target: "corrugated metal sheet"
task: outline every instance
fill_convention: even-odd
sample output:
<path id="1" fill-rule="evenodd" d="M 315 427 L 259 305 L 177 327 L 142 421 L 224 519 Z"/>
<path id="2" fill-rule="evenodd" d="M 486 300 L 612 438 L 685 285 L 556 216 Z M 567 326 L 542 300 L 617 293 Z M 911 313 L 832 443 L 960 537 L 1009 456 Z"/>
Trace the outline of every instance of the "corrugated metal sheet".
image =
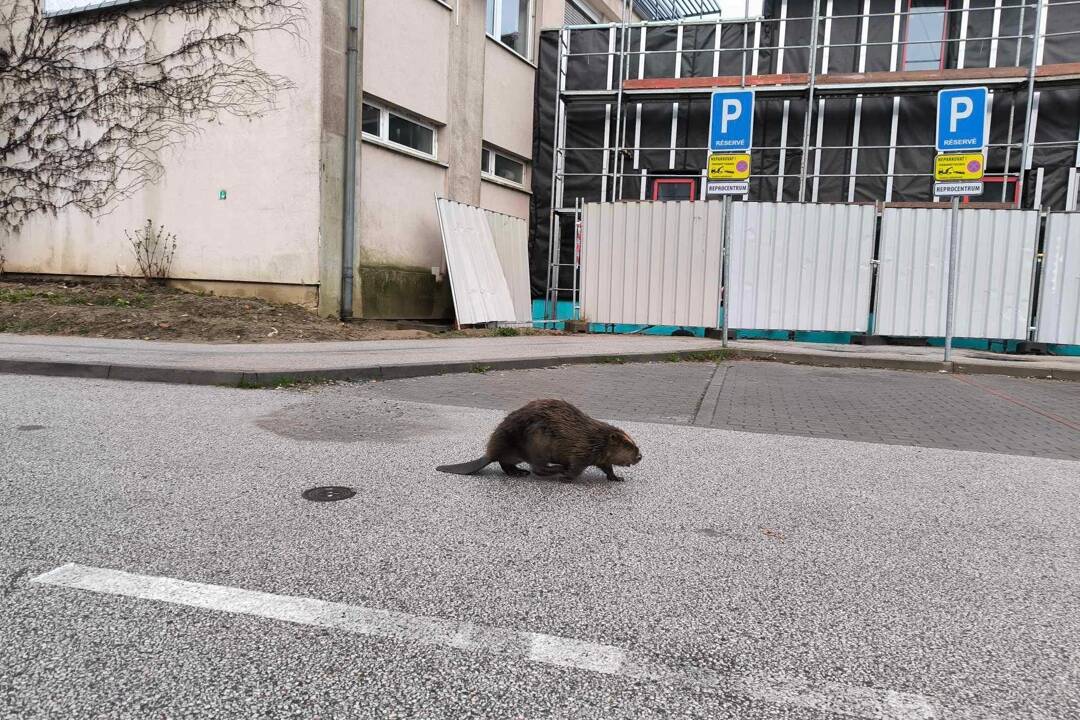
<path id="1" fill-rule="evenodd" d="M 1064 344 L 1080 344 L 1080 213 L 1051 213 L 1047 220 L 1045 234 L 1044 257 L 1036 337 L 1037 342 Z"/>
<path id="2" fill-rule="evenodd" d="M 721 264 L 723 207 L 719 201 L 703 202 L 645 202 L 589 203 L 584 206 L 584 239 L 581 270 L 582 286 L 581 293 L 582 313 L 590 322 L 602 323 L 707 327 L 718 327 Z"/>
<path id="3" fill-rule="evenodd" d="M 1026 339 L 1032 301 L 1032 281 L 1039 220 L 1037 210 L 960 210 L 960 239 L 954 336 L 999 339 Z M 874 332 L 881 335 L 931 337 L 944 337 L 946 325 L 949 209 L 886 208 L 882 221 L 878 289 Z"/>
<path id="4" fill-rule="evenodd" d="M 866 205 L 737 202 L 732 205 L 730 278 L 731 308 L 728 324 L 730 328 L 863 332 L 867 331 L 870 306 L 875 219 L 875 207 Z"/>
<path id="5" fill-rule="evenodd" d="M 515 308 L 496 248 L 491 228 L 483 209 L 438 197 L 437 207 L 453 297 L 457 322 L 463 325 L 493 322 L 515 322 Z"/>
<path id="6" fill-rule="evenodd" d="M 528 254 L 528 225 L 525 220 L 493 211 L 485 210 L 485 215 L 492 233 L 495 246 L 513 302 L 516 321 L 520 323 L 531 323 L 532 317 Z"/>

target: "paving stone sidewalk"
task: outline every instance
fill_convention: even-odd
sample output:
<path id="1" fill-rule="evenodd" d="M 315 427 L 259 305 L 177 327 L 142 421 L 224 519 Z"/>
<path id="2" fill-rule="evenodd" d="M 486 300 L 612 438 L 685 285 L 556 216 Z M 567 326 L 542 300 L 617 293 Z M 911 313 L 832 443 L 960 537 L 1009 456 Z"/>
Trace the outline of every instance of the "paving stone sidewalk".
<path id="1" fill-rule="evenodd" d="M 244 385 L 272 383 L 282 379 L 383 379 L 469 372 L 484 369 L 518 369 L 615 360 L 634 362 L 674 358 L 722 350 L 720 341 L 690 337 L 607 335 L 572 335 L 241 345 L 227 345 L 0 334 L 0 373 L 11 373 L 215 385 Z M 761 341 L 732 342 L 728 350 L 731 356 L 820 366 L 882 368 L 1080 380 L 1080 357 L 1008 356 L 959 350 L 953 363 L 943 363 L 940 348 L 871 347 Z"/>
<path id="2" fill-rule="evenodd" d="M 571 400 L 590 413 L 603 418 L 713 427 L 764 433 L 836 438 L 897 445 L 959 449 L 1080 460 L 1080 383 L 986 375 L 974 376 L 867 369 L 824 368 L 746 361 L 721 363 L 659 363 L 575 367 L 408 379 L 358 386 L 357 392 L 389 398 L 438 404 L 511 410 L 534 398 L 552 396 Z"/>

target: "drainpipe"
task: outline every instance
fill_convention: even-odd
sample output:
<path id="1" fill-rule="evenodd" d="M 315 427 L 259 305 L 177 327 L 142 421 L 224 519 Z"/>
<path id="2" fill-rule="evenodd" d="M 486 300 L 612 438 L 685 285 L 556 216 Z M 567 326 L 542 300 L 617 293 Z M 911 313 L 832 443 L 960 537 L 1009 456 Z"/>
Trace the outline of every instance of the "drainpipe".
<path id="1" fill-rule="evenodd" d="M 357 168 L 360 157 L 357 130 L 357 112 L 361 73 L 360 73 L 363 19 L 363 0 L 348 0 L 348 24 L 346 58 L 346 116 L 343 203 L 341 318 L 347 319 L 352 317 L 353 299 L 355 248 L 357 244 L 356 197 L 359 187 Z"/>

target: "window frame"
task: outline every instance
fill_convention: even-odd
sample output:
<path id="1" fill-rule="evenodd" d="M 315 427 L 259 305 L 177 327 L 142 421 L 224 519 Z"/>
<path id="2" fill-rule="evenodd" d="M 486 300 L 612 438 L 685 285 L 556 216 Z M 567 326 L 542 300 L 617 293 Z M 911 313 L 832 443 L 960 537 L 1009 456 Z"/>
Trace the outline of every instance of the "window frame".
<path id="1" fill-rule="evenodd" d="M 940 46 L 940 58 L 938 66 L 939 71 L 945 69 L 948 55 L 948 38 L 950 18 L 951 0 L 942 0 L 944 4 L 942 11 L 944 18 Z M 912 6 L 915 0 L 906 0 L 906 11 L 903 34 L 903 40 L 900 64 L 900 71 L 909 71 L 906 67 L 909 38 L 911 26 Z M 923 45 L 930 45 L 930 42 L 919 42 Z M 916 72 L 914 69 L 909 72 Z"/>
<path id="2" fill-rule="evenodd" d="M 527 161 L 508 153 L 501 151 L 491 145 L 486 144 L 482 146 L 481 169 L 481 178 L 510 185 L 517 188 L 525 188 L 528 175 L 528 165 Z M 521 166 L 522 174 L 521 182 L 506 178 L 495 173 L 495 159 L 497 155 Z M 487 163 L 483 159 L 486 153 Z"/>
<path id="3" fill-rule="evenodd" d="M 1000 174 L 996 175 L 985 175 L 981 181 L 987 185 L 1012 185 L 1012 196 L 1010 200 L 1006 200 L 1003 202 L 1010 202 L 1019 208 L 1021 196 L 1021 188 L 1019 182 L 1019 175 L 1015 174 Z M 971 196 L 964 196 L 960 199 L 962 204 L 968 204 L 973 201 Z"/>
<path id="4" fill-rule="evenodd" d="M 697 180 L 692 178 L 665 178 L 661 177 L 653 179 L 652 192 L 652 200 L 662 202 L 682 202 L 686 200 L 661 200 L 659 197 L 661 187 L 665 185 L 689 185 L 690 189 L 690 194 L 689 201 L 692 202 L 697 199 Z"/>
<path id="5" fill-rule="evenodd" d="M 362 102 L 360 117 L 361 136 L 378 141 L 396 149 L 428 159 L 438 160 L 438 128 L 434 125 L 421 119 L 414 114 L 382 102 L 365 98 Z M 391 114 L 392 115 L 432 132 L 432 148 L 430 152 L 408 145 L 390 139 L 389 127 Z M 379 111 L 379 131 L 377 135 L 371 133 L 363 129 L 363 110 L 365 105 L 374 108 Z"/>
<path id="6" fill-rule="evenodd" d="M 524 31 L 525 43 L 524 52 L 520 52 L 515 48 L 503 42 L 501 38 L 500 30 L 502 23 L 503 0 L 486 0 L 485 7 L 485 30 L 487 37 L 493 40 L 503 47 L 529 62 L 533 46 L 532 29 L 534 24 L 535 0 L 517 0 L 527 4 L 526 21 L 526 27 Z M 492 32 L 487 32 L 487 20 L 489 12 L 488 7 L 493 5 Z"/>

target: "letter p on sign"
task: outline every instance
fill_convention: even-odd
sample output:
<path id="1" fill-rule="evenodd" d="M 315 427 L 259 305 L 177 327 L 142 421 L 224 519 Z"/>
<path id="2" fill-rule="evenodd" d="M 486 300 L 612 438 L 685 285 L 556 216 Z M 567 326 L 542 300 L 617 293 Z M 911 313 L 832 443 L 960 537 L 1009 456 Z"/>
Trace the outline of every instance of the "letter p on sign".
<path id="1" fill-rule="evenodd" d="M 951 133 L 956 133 L 961 120 L 969 118 L 972 114 L 974 105 L 973 100 L 969 97 L 953 97 L 950 99 L 951 105 L 949 123 L 949 128 Z"/>
<path id="2" fill-rule="evenodd" d="M 722 99 L 721 127 L 721 133 L 726 135 L 729 131 L 729 123 L 741 117 L 742 113 L 742 103 L 733 99 Z"/>

